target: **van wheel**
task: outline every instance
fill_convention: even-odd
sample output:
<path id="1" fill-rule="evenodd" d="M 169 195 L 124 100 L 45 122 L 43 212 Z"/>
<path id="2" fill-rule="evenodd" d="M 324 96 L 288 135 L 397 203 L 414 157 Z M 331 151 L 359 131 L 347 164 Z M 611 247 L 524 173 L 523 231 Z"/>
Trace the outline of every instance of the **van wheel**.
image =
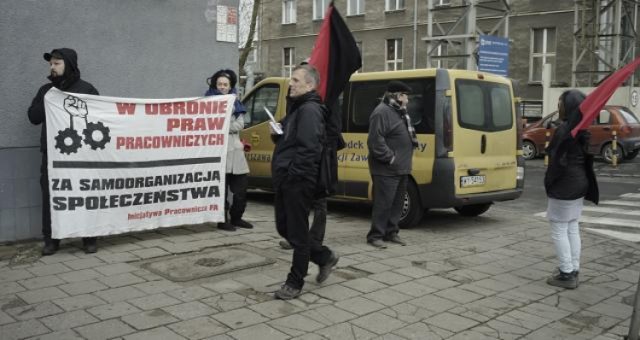
<path id="1" fill-rule="evenodd" d="M 527 140 L 522 143 L 523 156 L 525 160 L 530 160 L 535 158 L 537 154 L 536 148 L 533 142 Z"/>
<path id="2" fill-rule="evenodd" d="M 608 143 L 602 148 L 601 153 L 601 155 L 604 159 L 606 162 L 611 164 L 613 161 L 613 154 L 612 143 Z M 623 159 L 623 151 L 620 145 L 618 144 L 616 149 L 617 159 L 618 163 L 622 161 Z"/>
<path id="3" fill-rule="evenodd" d="M 483 204 L 477 204 L 469 205 L 458 207 L 454 207 L 454 208 L 460 215 L 469 217 L 473 217 L 478 216 L 488 211 L 492 203 L 487 203 Z"/>
<path id="4" fill-rule="evenodd" d="M 407 187 L 407 191 L 404 198 L 400 220 L 398 224 L 400 228 L 404 229 L 406 228 L 410 228 L 416 225 L 421 221 L 424 211 L 421 205 L 421 203 L 417 188 L 413 181 L 409 180 Z"/>

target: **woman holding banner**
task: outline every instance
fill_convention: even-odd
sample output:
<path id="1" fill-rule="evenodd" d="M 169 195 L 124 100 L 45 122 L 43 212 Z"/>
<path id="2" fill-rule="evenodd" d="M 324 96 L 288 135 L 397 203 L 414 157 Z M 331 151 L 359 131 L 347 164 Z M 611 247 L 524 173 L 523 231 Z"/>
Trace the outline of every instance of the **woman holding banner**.
<path id="1" fill-rule="evenodd" d="M 246 206 L 246 193 L 248 185 L 248 179 L 249 167 L 244 154 L 245 150 L 245 144 L 241 141 L 239 133 L 244 127 L 244 114 L 246 110 L 242 103 L 236 98 L 229 126 L 227 157 L 226 165 L 225 212 L 225 221 L 218 223 L 218 228 L 224 230 L 231 231 L 235 231 L 237 227 L 251 229 L 253 225 L 242 219 Z M 237 82 L 237 76 L 231 69 L 222 69 L 213 74 L 214 75 L 206 80 L 210 88 L 206 91 L 205 96 L 216 95 L 223 95 L 232 94 L 237 96 L 237 91 L 235 87 Z M 227 198 L 227 191 L 233 192 L 232 202 L 230 207 Z M 230 218 L 230 221 L 227 217 L 227 211 Z"/>

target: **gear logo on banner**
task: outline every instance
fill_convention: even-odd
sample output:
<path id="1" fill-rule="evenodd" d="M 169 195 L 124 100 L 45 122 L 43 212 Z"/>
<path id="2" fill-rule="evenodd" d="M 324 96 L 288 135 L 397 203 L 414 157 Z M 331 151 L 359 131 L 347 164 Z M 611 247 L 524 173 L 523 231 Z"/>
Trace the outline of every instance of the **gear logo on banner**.
<path id="1" fill-rule="evenodd" d="M 78 149 L 82 147 L 82 141 L 94 150 L 100 149 L 104 149 L 106 144 L 110 142 L 110 129 L 101 122 L 89 122 L 87 118 L 88 112 L 87 106 L 85 101 L 75 96 L 69 95 L 64 100 L 63 107 L 70 117 L 70 127 L 63 130 L 59 130 L 58 135 L 55 137 L 56 141 L 55 147 L 60 150 L 61 153 L 66 154 L 76 153 Z M 74 117 L 84 119 L 86 127 L 82 132 L 84 136 L 84 140 L 74 128 Z"/>

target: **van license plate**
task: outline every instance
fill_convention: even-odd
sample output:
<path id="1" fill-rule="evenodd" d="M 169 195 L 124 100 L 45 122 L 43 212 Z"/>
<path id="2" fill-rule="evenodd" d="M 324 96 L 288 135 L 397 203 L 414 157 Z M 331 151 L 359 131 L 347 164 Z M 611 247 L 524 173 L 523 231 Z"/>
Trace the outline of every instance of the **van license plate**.
<path id="1" fill-rule="evenodd" d="M 463 187 L 475 186 L 480 185 L 484 185 L 486 180 L 486 178 L 483 174 L 482 176 L 464 176 L 460 177 L 460 186 Z"/>

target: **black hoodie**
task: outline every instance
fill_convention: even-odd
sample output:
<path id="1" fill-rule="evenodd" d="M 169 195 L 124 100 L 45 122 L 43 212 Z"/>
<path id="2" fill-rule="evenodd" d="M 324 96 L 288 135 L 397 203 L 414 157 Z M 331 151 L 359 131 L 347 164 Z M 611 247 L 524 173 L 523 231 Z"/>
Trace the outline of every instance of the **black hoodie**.
<path id="1" fill-rule="evenodd" d="M 593 166 L 593 156 L 587 153 L 590 135 L 587 130 L 580 130 L 574 139 L 570 132 L 581 121 L 582 117 L 579 106 L 585 98 L 584 94 L 576 90 L 570 90 L 563 93 L 560 98 L 563 103 L 565 115 L 563 123 L 557 129 L 546 151 L 549 156 L 549 165 L 545 174 L 544 184 L 548 197 L 563 200 L 573 200 L 583 197 L 597 204 L 599 194 Z"/>
<path id="2" fill-rule="evenodd" d="M 65 70 L 63 75 L 58 77 L 49 76 L 48 78 L 51 82 L 44 85 L 39 89 L 28 110 L 28 117 L 31 123 L 35 125 L 42 124 L 41 141 L 40 149 L 43 153 L 43 156 L 46 157 L 46 120 L 44 104 L 44 96 L 53 86 L 63 91 L 73 93 L 88 94 L 99 95 L 98 91 L 89 83 L 80 79 L 80 72 L 77 61 L 77 54 L 73 49 L 67 48 L 61 48 L 55 49 L 49 54 L 45 54 L 44 57 L 47 62 L 51 54 L 56 53 L 62 55 L 65 65 Z"/>

